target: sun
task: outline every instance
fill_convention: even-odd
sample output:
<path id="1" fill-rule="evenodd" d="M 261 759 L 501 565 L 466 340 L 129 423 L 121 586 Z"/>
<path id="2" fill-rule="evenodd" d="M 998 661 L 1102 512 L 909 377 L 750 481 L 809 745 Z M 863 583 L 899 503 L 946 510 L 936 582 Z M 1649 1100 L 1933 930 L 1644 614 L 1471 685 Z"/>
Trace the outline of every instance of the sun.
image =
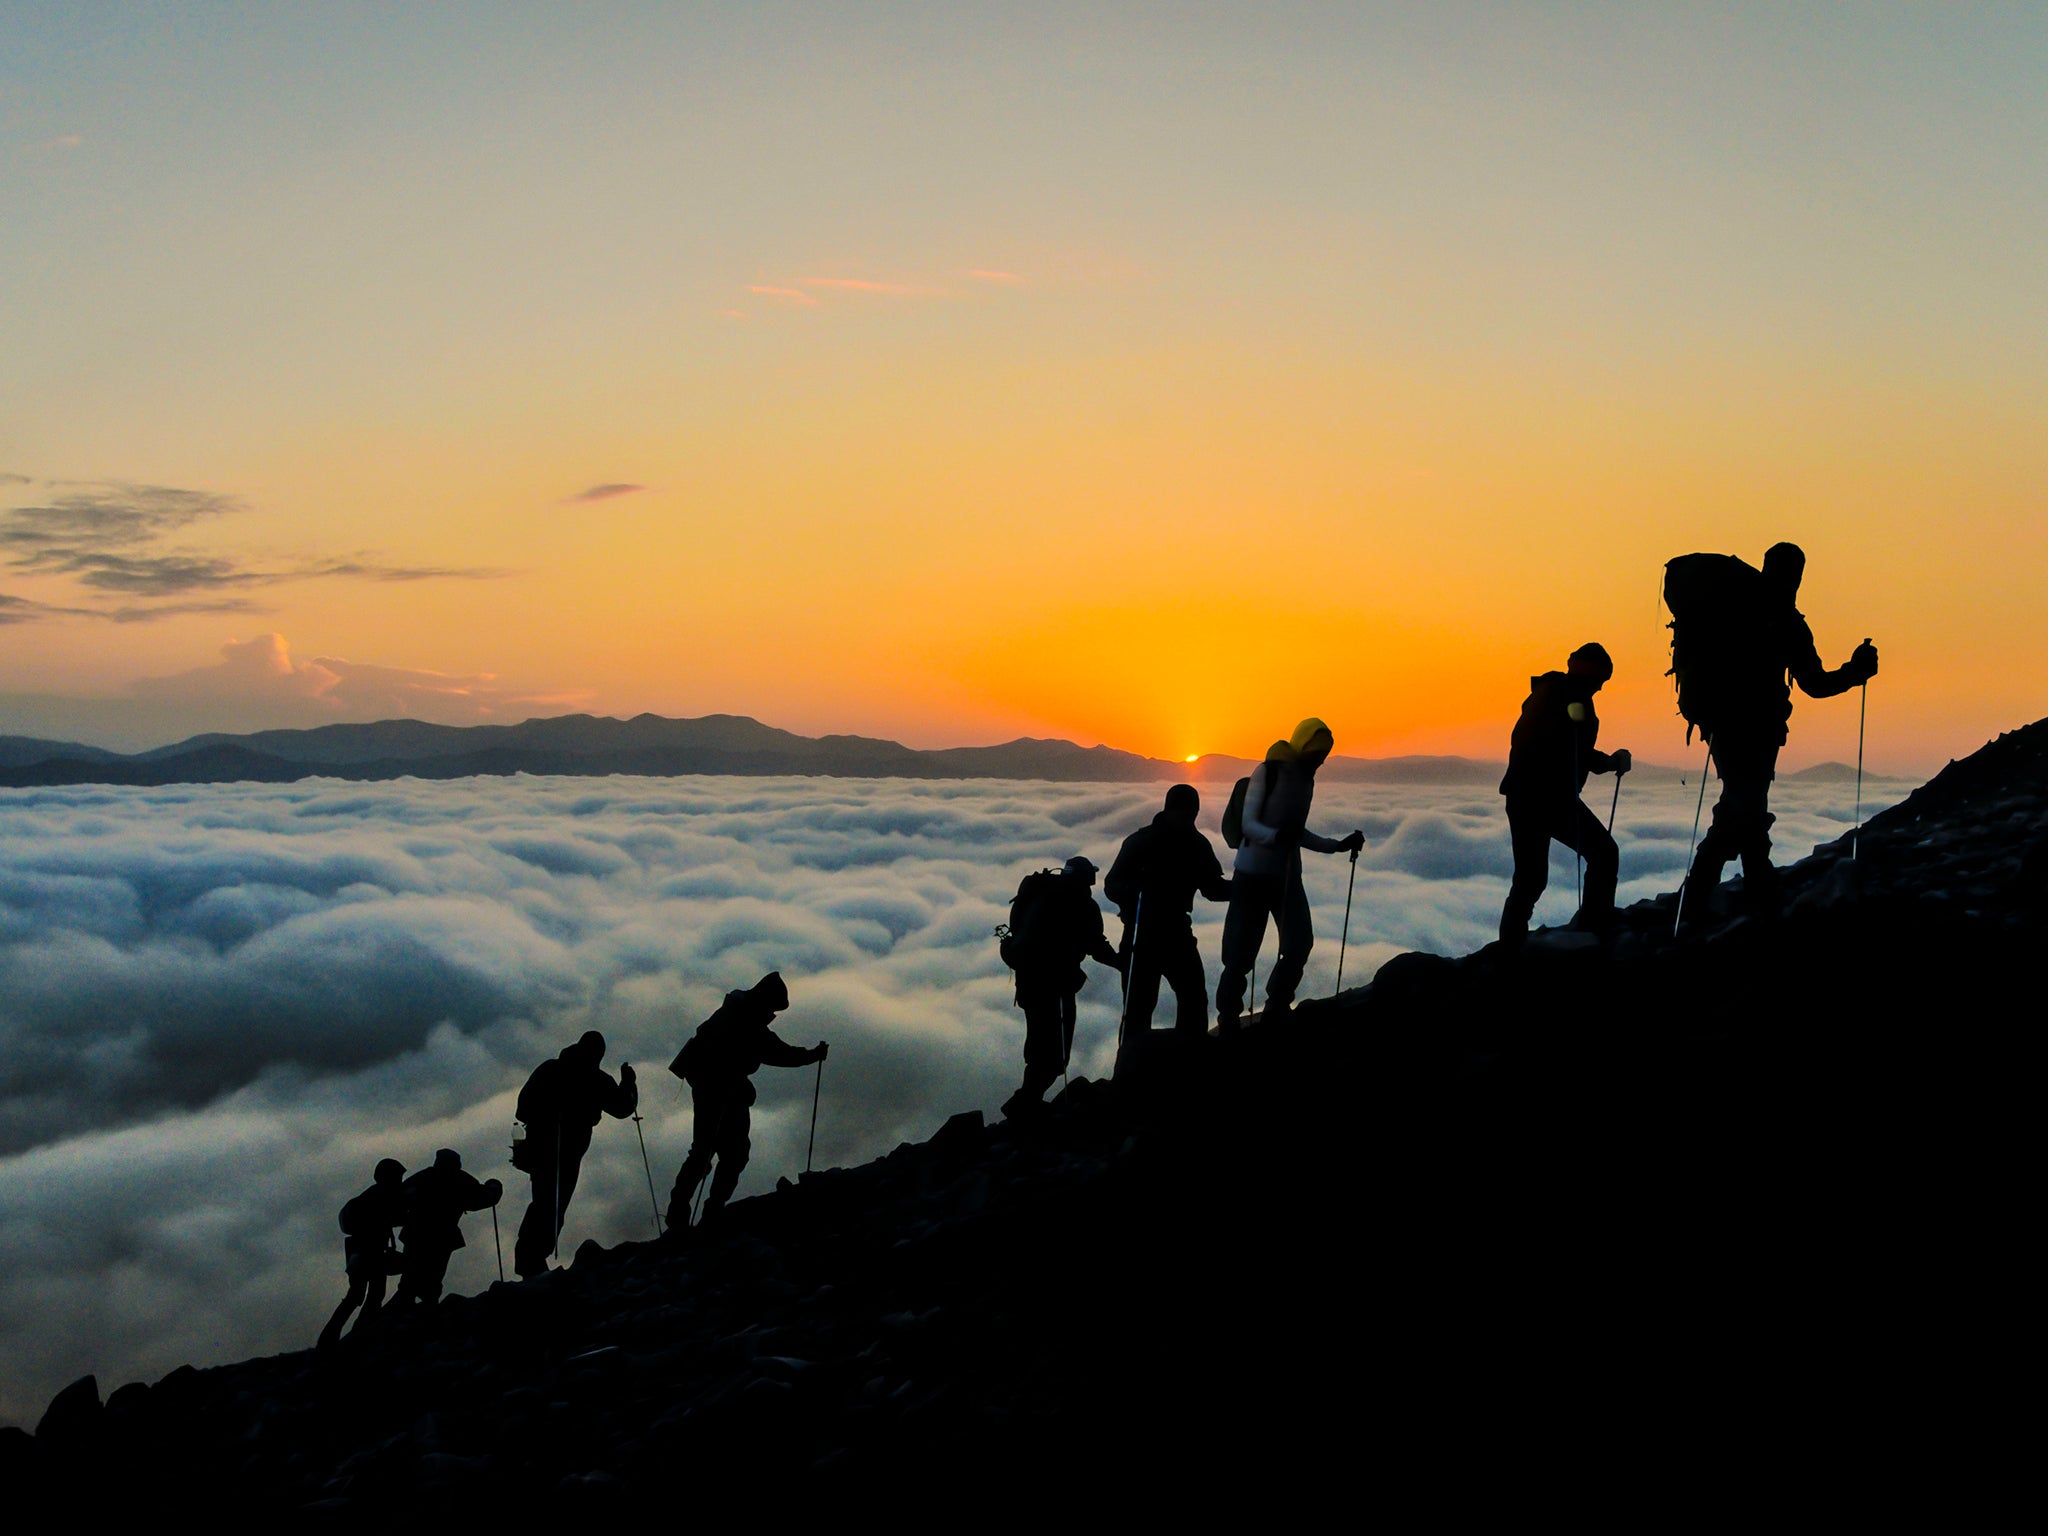
<path id="1" fill-rule="evenodd" d="M 1200 754 L 1190 754 L 1185 757 L 1185 762 L 1191 764 L 1198 761 Z"/>

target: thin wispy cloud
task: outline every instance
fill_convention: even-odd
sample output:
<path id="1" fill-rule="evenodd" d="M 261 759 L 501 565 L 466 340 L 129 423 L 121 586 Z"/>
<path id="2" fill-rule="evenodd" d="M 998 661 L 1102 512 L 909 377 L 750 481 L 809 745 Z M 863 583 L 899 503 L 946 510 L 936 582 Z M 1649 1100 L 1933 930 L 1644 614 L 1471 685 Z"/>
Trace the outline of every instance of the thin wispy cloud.
<path id="1" fill-rule="evenodd" d="M 611 482 L 596 484 L 565 499 L 568 503 L 591 503 L 609 500 L 643 491 L 646 487 L 640 483 Z"/>
<path id="2" fill-rule="evenodd" d="M 342 578 L 387 583 L 450 579 L 489 579 L 507 574 L 497 568 L 406 565 L 378 560 L 370 555 L 311 557 L 274 565 L 256 565 L 234 555 L 166 546 L 200 533 L 221 519 L 249 511 L 246 502 L 227 494 L 174 487 L 113 483 L 68 490 L 44 503 L 19 506 L 0 512 L 0 557 L 19 572 L 72 579 L 90 595 L 103 593 L 143 599 L 174 599 L 199 594 L 219 594 L 304 580 Z M 250 612 L 249 601 L 218 596 L 199 602 L 76 608 L 41 605 L 39 616 L 70 614 L 134 623 L 196 612 Z"/>
<path id="3" fill-rule="evenodd" d="M 975 268 L 969 271 L 968 275 L 977 281 L 995 284 L 1020 285 L 1028 281 L 1022 275 L 1004 270 Z"/>
<path id="4" fill-rule="evenodd" d="M 820 289 L 894 296 L 934 296 L 942 294 L 943 290 L 912 284 L 884 282 L 864 279 L 828 277 L 806 277 L 799 280 L 806 289 Z"/>
<path id="5" fill-rule="evenodd" d="M 772 285 L 753 284 L 748 286 L 748 291 L 758 296 L 777 299 L 807 306 L 814 306 L 819 302 L 814 296 L 799 289 Z"/>

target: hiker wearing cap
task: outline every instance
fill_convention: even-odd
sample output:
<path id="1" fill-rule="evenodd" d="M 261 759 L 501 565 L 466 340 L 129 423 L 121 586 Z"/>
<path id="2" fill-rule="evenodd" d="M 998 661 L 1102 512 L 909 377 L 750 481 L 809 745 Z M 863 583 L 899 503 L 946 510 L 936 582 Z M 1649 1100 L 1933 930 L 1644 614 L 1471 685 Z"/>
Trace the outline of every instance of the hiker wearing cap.
<path id="1" fill-rule="evenodd" d="M 1024 1081 L 1001 1108 L 1005 1118 L 1017 1118 L 1041 1109 L 1045 1092 L 1068 1065 L 1075 1027 L 1077 995 L 1087 978 L 1080 964 L 1085 957 L 1120 972 L 1125 962 L 1106 939 L 1101 911 L 1092 893 L 1097 870 L 1091 861 L 1077 854 L 1059 870 L 1041 870 L 1025 877 L 1013 900 L 1000 954 L 1015 974 L 1015 1005 L 1024 1012 L 1026 1027 Z"/>
<path id="2" fill-rule="evenodd" d="M 1178 784 L 1167 790 L 1163 807 L 1149 824 L 1126 837 L 1104 881 L 1104 893 L 1119 911 L 1124 925 L 1127 962 L 1124 1032 L 1139 1039 L 1149 1030 L 1162 978 L 1172 987 L 1176 1001 L 1175 1028 L 1178 1034 L 1201 1039 L 1207 1032 L 1209 1013 L 1205 971 L 1191 923 L 1191 904 L 1197 893 L 1212 901 L 1228 901 L 1232 887 L 1207 836 L 1196 825 L 1201 800 L 1194 785 Z M 1119 1040 L 1119 1067 L 1125 1063 Z"/>
<path id="3" fill-rule="evenodd" d="M 1526 938 L 1530 916 L 1547 883 L 1550 843 L 1555 839 L 1584 859 L 1584 893 L 1574 926 L 1603 935 L 1611 927 L 1618 874 L 1618 850 L 1614 838 L 1580 797 L 1589 774 L 1626 774 L 1633 765 L 1629 751 L 1603 752 L 1596 748 L 1599 724 L 1593 697 L 1613 675 L 1612 659 L 1601 645 L 1591 642 L 1570 654 L 1565 672 L 1551 671 L 1533 678 L 1512 735 L 1507 770 L 1498 790 L 1505 797 L 1514 859 L 1513 879 L 1500 921 L 1500 941 L 1514 946 Z"/>
<path id="4" fill-rule="evenodd" d="M 374 1320 L 385 1300 L 387 1276 L 398 1272 L 398 1255 L 393 1251 L 393 1233 L 404 1217 L 403 1186 L 405 1167 L 395 1159 L 385 1158 L 375 1165 L 372 1185 L 343 1205 L 338 1218 L 344 1237 L 345 1272 L 348 1280 L 347 1292 L 320 1335 L 316 1346 L 323 1351 L 335 1347 L 351 1314 L 362 1308 L 355 1330 L 359 1333 Z"/>
<path id="5" fill-rule="evenodd" d="M 462 1214 L 495 1207 L 504 1192 L 499 1180 L 480 1181 L 462 1169 L 459 1154 L 449 1148 L 437 1151 L 433 1165 L 407 1178 L 402 1187 L 404 1210 L 401 1238 L 404 1245 L 403 1263 L 394 1305 L 416 1302 L 432 1306 L 441 1296 L 447 1266 L 454 1250 L 467 1246 L 459 1225 Z"/>
<path id="6" fill-rule="evenodd" d="M 631 1063 L 622 1064 L 616 1082 L 601 1066 L 607 1043 L 600 1032 L 590 1031 L 534 1070 L 518 1096 L 515 1113 L 527 1134 L 515 1144 L 513 1165 L 530 1175 L 533 1191 L 515 1243 L 515 1270 L 523 1279 L 544 1274 L 556 1245 L 594 1129 L 603 1114 L 625 1119 L 637 1109 L 637 1084 Z"/>
<path id="7" fill-rule="evenodd" d="M 793 1068 L 824 1061 L 829 1051 L 826 1042 L 806 1049 L 783 1041 L 770 1027 L 776 1014 L 789 1007 L 789 996 L 781 974 L 771 972 L 751 988 L 727 992 L 719 1008 L 703 1022 L 671 1063 L 668 1070 L 690 1084 L 693 1107 L 693 1141 L 672 1188 L 668 1222 L 671 1231 L 689 1227 L 690 1204 L 715 1158 L 717 1165 L 702 1214 L 707 1221 L 727 1203 L 750 1156 L 750 1109 L 757 1099 L 751 1076 L 765 1064 Z"/>
<path id="8" fill-rule="evenodd" d="M 1266 994 L 1267 1014 L 1284 1013 L 1290 1008 L 1313 943 L 1312 918 L 1302 881 L 1301 850 L 1323 853 L 1355 852 L 1364 845 L 1364 832 L 1355 830 L 1340 840 L 1321 836 L 1307 829 L 1317 771 L 1335 746 L 1332 732 L 1319 718 L 1303 719 L 1289 740 L 1273 742 L 1262 765 L 1248 777 L 1222 946 L 1222 973 L 1217 994 L 1218 1030 L 1228 1034 L 1239 1028 L 1249 973 L 1262 945 L 1269 915 L 1277 921 L 1279 953 L 1270 973 Z"/>
<path id="9" fill-rule="evenodd" d="M 1823 667 L 1810 626 L 1795 606 L 1807 559 L 1797 544 L 1779 543 L 1766 552 L 1760 571 L 1729 555 L 1685 555 L 1666 564 L 1665 598 L 1673 613 L 1673 667 L 1682 715 L 1705 734 L 1722 787 L 1708 832 L 1700 843 L 1686 881 L 1688 897 L 1712 895 L 1730 858 L 1741 858 L 1746 892 L 1755 907 L 1768 911 L 1775 903 L 1776 881 L 1771 859 L 1769 792 L 1793 710 L 1792 684 L 1817 700 L 1837 696 L 1868 682 L 1878 672 L 1878 651 L 1866 639 L 1837 670 Z"/>

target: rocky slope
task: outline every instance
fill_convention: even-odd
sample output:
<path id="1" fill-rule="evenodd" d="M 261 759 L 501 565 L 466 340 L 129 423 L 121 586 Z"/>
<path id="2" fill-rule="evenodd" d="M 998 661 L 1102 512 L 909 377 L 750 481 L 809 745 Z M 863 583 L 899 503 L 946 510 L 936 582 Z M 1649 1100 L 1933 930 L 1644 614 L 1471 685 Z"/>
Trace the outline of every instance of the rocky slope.
<path id="1" fill-rule="evenodd" d="M 2004 1194 L 2019 1156 L 2016 1107 L 2048 898 L 2048 721 L 1991 743 L 1846 840 L 1790 869 L 1781 919 L 1747 917 L 1736 889 L 1673 936 L 1670 900 L 1632 908 L 1611 948 L 1548 932 L 1518 956 L 1398 957 L 1368 986 L 1178 1057 L 1161 1046 L 1147 1092 L 1076 1081 L 1038 1125 L 986 1127 L 970 1114 L 866 1167 L 826 1171 L 735 1206 L 720 1230 L 578 1253 L 565 1271 L 402 1317 L 330 1357 L 299 1353 L 124 1386 L 105 1399 L 89 1378 L 56 1399 L 35 1435 L 0 1436 L 7 1486 L 112 1507 L 407 1526 L 480 1514 L 720 1510 L 766 1519 L 826 1504 L 915 1518 L 1054 1516 L 1416 1514 L 1444 1520 L 1480 1506 L 1658 1519 L 1709 1508 L 1838 1516 L 1850 1506 L 1968 1508 L 2021 1433 L 1985 1386 L 2013 1353 L 1994 1254 L 2021 1211 Z"/>

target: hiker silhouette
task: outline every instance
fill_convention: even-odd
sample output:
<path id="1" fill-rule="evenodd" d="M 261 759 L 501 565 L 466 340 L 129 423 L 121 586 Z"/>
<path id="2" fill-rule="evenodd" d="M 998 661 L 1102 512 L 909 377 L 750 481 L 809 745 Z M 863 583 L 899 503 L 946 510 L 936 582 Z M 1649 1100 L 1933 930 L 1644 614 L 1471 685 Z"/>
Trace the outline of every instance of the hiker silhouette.
<path id="1" fill-rule="evenodd" d="M 462 1169 L 459 1155 L 451 1149 L 440 1149 L 430 1167 L 412 1175 L 402 1184 L 403 1224 L 400 1235 L 404 1248 L 399 1284 L 393 1305 L 416 1302 L 430 1306 L 439 1299 L 452 1252 L 467 1245 L 459 1227 L 462 1214 L 494 1207 L 502 1197 L 503 1187 L 499 1180 L 480 1181 Z"/>
<path id="2" fill-rule="evenodd" d="M 1073 1042 L 1077 995 L 1087 978 L 1080 964 L 1085 957 L 1122 972 L 1125 959 L 1106 941 L 1101 910 L 1092 894 L 1097 866 L 1078 854 L 1058 870 L 1040 870 L 1024 877 L 1011 904 L 1009 923 L 1001 943 L 1001 956 L 1015 974 L 1014 1004 L 1024 1012 L 1026 1025 L 1024 1081 L 1001 1108 L 1005 1118 L 1019 1118 L 1041 1109 L 1045 1092 L 1068 1065 Z"/>
<path id="3" fill-rule="evenodd" d="M 387 1157 L 375 1165 L 372 1184 L 342 1206 L 338 1220 L 344 1236 L 344 1265 L 348 1283 L 347 1292 L 319 1336 L 316 1346 L 323 1351 L 335 1347 L 351 1314 L 361 1307 L 356 1334 L 371 1325 L 384 1304 L 387 1276 L 400 1272 L 398 1255 L 393 1251 L 393 1234 L 404 1218 L 404 1165 Z"/>
<path id="4" fill-rule="evenodd" d="M 1816 700 L 1836 696 L 1867 682 L 1878 671 L 1878 652 L 1866 639 L 1843 666 L 1829 671 L 1821 662 L 1810 627 L 1795 605 L 1807 558 L 1797 545 L 1779 542 L 1766 552 L 1760 572 L 1735 557 L 1705 554 L 1685 555 L 1666 564 L 1665 598 L 1673 614 L 1673 667 L 1682 715 L 1705 736 L 1722 789 L 1686 880 L 1688 901 L 1712 895 L 1730 858 L 1741 859 L 1746 897 L 1754 909 L 1767 912 L 1776 906 L 1777 882 L 1771 859 L 1769 792 L 1793 710 L 1792 683 Z"/>
<path id="5" fill-rule="evenodd" d="M 1239 1028 L 1249 972 L 1263 942 L 1269 915 L 1277 920 L 1279 953 L 1267 981 L 1266 1012 L 1283 1014 L 1290 1008 L 1313 944 L 1312 917 L 1302 880 L 1301 849 L 1323 853 L 1354 852 L 1365 844 L 1362 830 L 1337 840 L 1312 833 L 1305 825 L 1312 805 L 1316 773 L 1335 746 L 1331 731 L 1319 718 L 1303 719 L 1289 740 L 1272 743 L 1261 766 L 1247 778 L 1222 948 L 1222 972 L 1217 993 L 1218 1031 L 1227 1035 Z"/>
<path id="6" fill-rule="evenodd" d="M 1549 845 L 1553 839 L 1580 854 L 1584 861 L 1584 893 L 1574 926 L 1605 935 L 1612 925 L 1619 862 L 1616 841 L 1580 797 L 1588 774 L 1626 774 L 1632 768 L 1632 755 L 1624 749 L 1610 754 L 1597 749 L 1599 722 L 1592 698 L 1613 675 L 1613 663 L 1604 647 L 1590 642 L 1571 653 L 1565 672 L 1551 671 L 1531 678 L 1530 689 L 1512 733 L 1508 765 L 1498 790 L 1505 798 L 1514 858 L 1514 875 L 1500 921 L 1500 941 L 1513 946 L 1525 939 L 1531 914 L 1548 881 Z"/>
<path id="7" fill-rule="evenodd" d="M 789 1007 L 789 996 L 781 974 L 772 971 L 750 989 L 729 991 L 718 1009 L 703 1022 L 670 1064 L 669 1070 L 690 1085 L 694 1117 L 692 1143 L 671 1191 L 668 1221 L 670 1231 L 688 1229 L 691 1201 L 715 1159 L 717 1165 L 701 1216 L 706 1221 L 726 1205 L 750 1156 L 750 1109 L 757 1098 L 751 1077 L 763 1064 L 794 1068 L 825 1060 L 829 1052 L 826 1042 L 807 1049 L 783 1041 L 770 1027 L 776 1014 Z"/>
<path id="8" fill-rule="evenodd" d="M 1178 784 L 1167 790 L 1163 806 L 1150 823 L 1126 837 L 1103 883 L 1104 894 L 1119 911 L 1123 925 L 1126 962 L 1124 1015 L 1117 1056 L 1118 1076 L 1140 1066 L 1140 1043 L 1148 1037 L 1162 978 L 1174 989 L 1176 1034 L 1199 1039 L 1206 1035 L 1209 1015 L 1206 975 L 1191 923 L 1191 905 L 1197 893 L 1212 901 L 1227 901 L 1233 889 L 1208 838 L 1195 826 L 1201 799 L 1194 785 Z"/>
<path id="9" fill-rule="evenodd" d="M 606 1043 L 602 1034 L 591 1030 L 533 1071 L 518 1097 L 515 1114 L 528 1132 L 514 1147 L 513 1165 L 531 1176 L 531 1198 L 515 1241 L 515 1270 L 522 1279 L 544 1274 L 560 1233 L 594 1129 L 603 1115 L 625 1118 L 637 1109 L 637 1083 L 630 1063 L 621 1064 L 617 1081 L 601 1069 Z"/>

